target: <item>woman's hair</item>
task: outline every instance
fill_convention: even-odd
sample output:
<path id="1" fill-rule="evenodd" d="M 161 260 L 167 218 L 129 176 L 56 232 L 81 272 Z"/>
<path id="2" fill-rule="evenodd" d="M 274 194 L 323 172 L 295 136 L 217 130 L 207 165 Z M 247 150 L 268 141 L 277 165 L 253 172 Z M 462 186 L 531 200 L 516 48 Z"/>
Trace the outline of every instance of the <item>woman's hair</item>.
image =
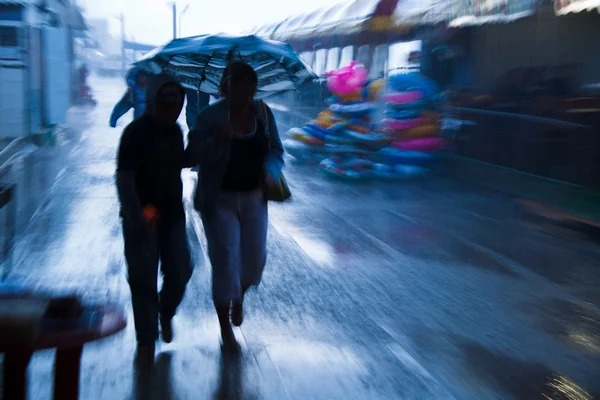
<path id="1" fill-rule="evenodd" d="M 243 62 L 237 61 L 232 63 L 224 70 L 219 89 L 221 97 L 226 97 L 229 82 L 234 84 L 245 83 L 257 85 L 258 83 L 258 77 L 252 66 Z"/>

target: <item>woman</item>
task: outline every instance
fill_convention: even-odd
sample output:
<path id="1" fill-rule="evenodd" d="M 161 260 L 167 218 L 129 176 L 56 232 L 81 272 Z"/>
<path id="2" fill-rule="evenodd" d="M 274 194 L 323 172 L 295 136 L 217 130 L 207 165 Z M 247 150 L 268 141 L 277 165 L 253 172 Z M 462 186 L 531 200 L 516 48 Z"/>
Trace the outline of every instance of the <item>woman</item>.
<path id="1" fill-rule="evenodd" d="M 235 61 L 225 70 L 220 88 L 223 99 L 203 109 L 197 117 L 195 127 L 189 134 L 186 152 L 186 163 L 188 167 L 200 167 L 194 206 L 201 214 L 208 244 L 209 257 L 212 265 L 212 294 L 221 329 L 223 345 L 237 345 L 230 321 L 239 327 L 243 320 L 243 300 L 248 288 L 259 285 L 266 260 L 266 244 L 268 217 L 265 189 L 279 180 L 283 163 L 283 150 L 272 112 L 263 102 L 254 100 L 258 81 L 256 72 L 247 64 Z"/>

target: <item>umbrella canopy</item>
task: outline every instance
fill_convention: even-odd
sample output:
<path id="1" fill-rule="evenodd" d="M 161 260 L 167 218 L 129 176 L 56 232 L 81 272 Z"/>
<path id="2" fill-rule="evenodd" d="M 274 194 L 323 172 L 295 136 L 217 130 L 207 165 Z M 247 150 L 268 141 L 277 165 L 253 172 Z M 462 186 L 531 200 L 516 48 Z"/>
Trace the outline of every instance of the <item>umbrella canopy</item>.
<path id="1" fill-rule="evenodd" d="M 258 85 L 257 98 L 263 98 L 270 95 L 297 88 L 307 81 L 317 78 L 316 74 L 302 60 L 289 45 L 279 42 L 259 38 L 255 36 L 233 36 L 221 34 L 217 35 L 205 35 L 187 38 L 175 39 L 166 45 L 155 49 L 134 64 L 154 74 L 163 73 L 171 75 L 185 87 L 196 89 L 209 94 L 217 95 L 223 72 L 231 59 L 235 61 L 240 60 L 252 66 L 258 75 L 259 80 Z"/>

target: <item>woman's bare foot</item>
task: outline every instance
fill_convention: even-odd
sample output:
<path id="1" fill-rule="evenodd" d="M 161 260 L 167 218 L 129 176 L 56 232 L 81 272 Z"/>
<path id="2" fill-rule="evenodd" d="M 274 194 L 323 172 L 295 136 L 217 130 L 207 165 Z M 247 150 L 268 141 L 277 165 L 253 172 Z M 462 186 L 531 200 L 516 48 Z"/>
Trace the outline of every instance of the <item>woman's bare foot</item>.
<path id="1" fill-rule="evenodd" d="M 224 305 L 215 305 L 221 331 L 221 335 L 223 346 L 227 347 L 236 346 L 237 342 L 230 322 L 230 304 Z"/>
<path id="2" fill-rule="evenodd" d="M 231 320 L 234 325 L 238 327 L 242 325 L 244 317 L 243 310 L 243 304 L 246 292 L 250 287 L 242 287 L 241 299 L 234 301 L 232 305 L 231 316 Z"/>
<path id="3" fill-rule="evenodd" d="M 236 301 L 232 306 L 231 316 L 231 320 L 234 326 L 241 326 L 243 322 L 243 301 Z"/>

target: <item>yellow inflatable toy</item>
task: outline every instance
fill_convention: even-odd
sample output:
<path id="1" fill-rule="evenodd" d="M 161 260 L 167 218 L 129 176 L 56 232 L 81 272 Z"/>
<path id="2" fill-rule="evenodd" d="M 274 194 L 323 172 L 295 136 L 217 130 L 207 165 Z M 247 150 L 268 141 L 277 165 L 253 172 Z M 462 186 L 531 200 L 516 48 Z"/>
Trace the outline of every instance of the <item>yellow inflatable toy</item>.
<path id="1" fill-rule="evenodd" d="M 339 100 L 341 103 L 356 102 L 364 101 L 364 99 L 362 95 L 360 90 L 356 90 L 356 91 L 346 94 L 336 94 L 336 96 Z"/>
<path id="2" fill-rule="evenodd" d="M 308 134 L 304 134 L 297 132 L 296 132 L 292 134 L 291 133 L 290 137 L 302 143 L 310 145 L 323 145 L 326 143 L 325 142 Z"/>
<path id="3" fill-rule="evenodd" d="M 369 99 L 369 101 L 373 101 L 377 100 L 385 82 L 385 80 L 383 79 L 379 79 L 372 82 L 367 86 L 367 90 Z"/>
<path id="4" fill-rule="evenodd" d="M 418 139 L 438 136 L 440 129 L 439 125 L 435 124 L 426 124 L 411 129 L 405 130 L 399 130 L 385 129 L 381 132 L 385 135 L 393 137 L 399 140 Z"/>

